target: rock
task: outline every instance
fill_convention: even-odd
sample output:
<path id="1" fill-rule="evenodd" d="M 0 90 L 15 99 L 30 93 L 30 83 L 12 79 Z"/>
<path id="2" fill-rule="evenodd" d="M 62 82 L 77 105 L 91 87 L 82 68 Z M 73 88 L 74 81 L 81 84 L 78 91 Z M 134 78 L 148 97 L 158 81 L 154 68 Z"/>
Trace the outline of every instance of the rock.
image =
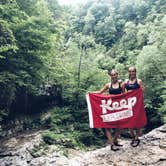
<path id="1" fill-rule="evenodd" d="M 83 154 L 80 157 L 80 155 L 70 158 L 70 162 L 72 166 L 94 166 L 92 165 L 98 166 L 102 165 L 107 166 L 138 166 L 142 165 L 155 166 L 166 166 L 166 146 L 165 148 L 166 142 L 166 123 L 165 125 L 160 127 L 141 137 L 141 142 L 139 146 L 134 148 L 130 146 L 130 141 L 132 140 L 122 140 L 122 142 L 123 146 L 120 151 L 111 151 L 109 146 L 93 151 L 87 152 Z"/>
<path id="2" fill-rule="evenodd" d="M 68 150 L 68 157 L 64 156 L 60 151 L 56 145 L 50 145 L 46 150 L 41 146 L 42 140 L 41 135 L 42 131 L 31 134 L 25 134 L 18 137 L 14 137 L 10 139 L 3 142 L 2 147 L 0 151 L 0 166 L 8 166 L 6 165 L 15 166 L 74 166 L 102 166 L 100 165 L 107 166 L 140 166 L 144 165 L 153 166 L 166 166 L 166 124 L 158 128 L 141 137 L 141 142 L 139 146 L 134 148 L 130 146 L 130 140 L 120 140 L 123 146 L 120 150 L 115 152 L 110 150 L 110 146 L 109 145 L 103 148 L 98 149 L 93 151 L 89 151 L 87 152 L 71 149 Z"/>

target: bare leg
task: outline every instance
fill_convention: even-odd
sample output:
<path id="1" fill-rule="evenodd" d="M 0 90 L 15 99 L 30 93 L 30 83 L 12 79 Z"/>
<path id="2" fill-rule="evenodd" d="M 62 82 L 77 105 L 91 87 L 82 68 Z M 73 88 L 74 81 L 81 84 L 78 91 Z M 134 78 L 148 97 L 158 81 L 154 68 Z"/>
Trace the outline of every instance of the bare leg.
<path id="1" fill-rule="evenodd" d="M 118 143 L 118 138 L 119 138 L 122 131 L 122 129 L 116 129 L 114 139 L 114 144 L 118 146 L 123 146 L 119 144 Z"/>
<path id="2" fill-rule="evenodd" d="M 118 139 L 120 136 L 122 129 L 116 129 L 114 137 L 114 142 L 118 142 Z"/>
<path id="3" fill-rule="evenodd" d="M 136 130 L 136 134 L 135 139 L 138 139 L 140 135 L 141 137 L 142 133 L 142 128 L 137 128 Z"/>
<path id="4" fill-rule="evenodd" d="M 115 148 L 114 145 L 112 136 L 110 130 L 107 128 L 105 128 L 105 132 L 108 139 L 109 143 L 111 146 L 111 150 L 115 151 L 119 150 L 119 148 Z"/>
<path id="5" fill-rule="evenodd" d="M 142 131 L 142 129 L 141 128 L 137 128 L 136 130 L 136 134 L 134 138 L 134 140 L 132 140 L 131 145 L 131 146 L 135 147 L 139 145 L 140 143 L 139 136 L 141 135 Z M 131 131 L 131 130 L 130 129 L 130 131 Z M 133 132 L 134 132 L 134 131 L 133 130 Z"/>
<path id="6" fill-rule="evenodd" d="M 113 144 L 113 140 L 110 130 L 107 128 L 105 128 L 105 132 L 108 139 L 109 144 L 113 145 L 111 144 Z"/>
<path id="7" fill-rule="evenodd" d="M 136 134 L 133 128 L 129 128 L 129 130 L 133 139 L 135 139 L 136 135 Z"/>

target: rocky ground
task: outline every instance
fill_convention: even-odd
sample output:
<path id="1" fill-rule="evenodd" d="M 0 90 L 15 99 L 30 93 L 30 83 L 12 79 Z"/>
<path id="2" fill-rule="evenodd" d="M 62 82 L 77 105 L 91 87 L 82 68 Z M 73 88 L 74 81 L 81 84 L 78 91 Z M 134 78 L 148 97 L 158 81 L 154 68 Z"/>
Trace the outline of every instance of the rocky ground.
<path id="1" fill-rule="evenodd" d="M 120 140 L 123 145 L 120 151 L 115 152 L 110 150 L 110 146 L 109 145 L 103 148 L 92 151 L 87 152 L 70 149 L 67 157 L 58 149 L 54 146 L 45 147 L 41 146 L 41 132 L 37 132 L 32 134 L 24 134 L 1 142 L 0 157 L 0 166 L 139 166 L 143 165 L 147 166 L 166 166 L 166 124 L 158 128 L 141 137 L 141 142 L 139 146 L 134 148 L 130 146 L 130 140 Z"/>

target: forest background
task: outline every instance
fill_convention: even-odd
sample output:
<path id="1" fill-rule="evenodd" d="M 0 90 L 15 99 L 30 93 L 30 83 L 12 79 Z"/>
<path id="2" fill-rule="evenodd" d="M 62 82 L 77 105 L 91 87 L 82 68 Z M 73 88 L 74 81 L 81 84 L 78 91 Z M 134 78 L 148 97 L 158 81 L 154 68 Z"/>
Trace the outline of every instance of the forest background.
<path id="1" fill-rule="evenodd" d="M 43 134 L 43 140 L 48 144 L 58 144 L 64 147 L 77 147 L 82 148 L 94 145 L 97 146 L 103 145 L 103 140 L 105 140 L 104 132 L 100 129 L 90 129 L 89 125 L 88 112 L 85 97 L 86 92 L 98 90 L 106 83 L 110 81 L 108 71 L 113 68 L 118 70 L 120 79 L 124 80 L 128 78 L 127 70 L 129 66 L 134 65 L 137 69 L 138 77 L 143 80 L 145 87 L 145 106 L 148 119 L 148 123 L 143 132 L 147 132 L 165 123 L 166 121 L 166 12 L 166 0 L 90 0 L 83 5 L 71 6 L 63 6 L 59 5 L 57 0 L 1 0 L 0 3 L 0 139 L 9 136 L 16 135 L 24 131 L 30 131 L 42 129 L 49 130 Z"/>

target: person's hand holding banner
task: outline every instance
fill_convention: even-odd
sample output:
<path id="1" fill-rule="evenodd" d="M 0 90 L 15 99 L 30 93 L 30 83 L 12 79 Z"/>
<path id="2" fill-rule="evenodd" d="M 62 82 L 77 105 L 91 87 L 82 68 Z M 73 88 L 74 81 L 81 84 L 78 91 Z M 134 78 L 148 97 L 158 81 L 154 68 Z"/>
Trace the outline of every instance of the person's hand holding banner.
<path id="1" fill-rule="evenodd" d="M 140 89 L 122 94 L 116 95 L 106 95 L 100 94 L 88 93 L 86 96 L 88 107 L 90 124 L 90 128 L 136 128 L 145 126 L 147 122 L 147 120 L 144 107 L 143 97 L 143 93 L 141 89 Z"/>

